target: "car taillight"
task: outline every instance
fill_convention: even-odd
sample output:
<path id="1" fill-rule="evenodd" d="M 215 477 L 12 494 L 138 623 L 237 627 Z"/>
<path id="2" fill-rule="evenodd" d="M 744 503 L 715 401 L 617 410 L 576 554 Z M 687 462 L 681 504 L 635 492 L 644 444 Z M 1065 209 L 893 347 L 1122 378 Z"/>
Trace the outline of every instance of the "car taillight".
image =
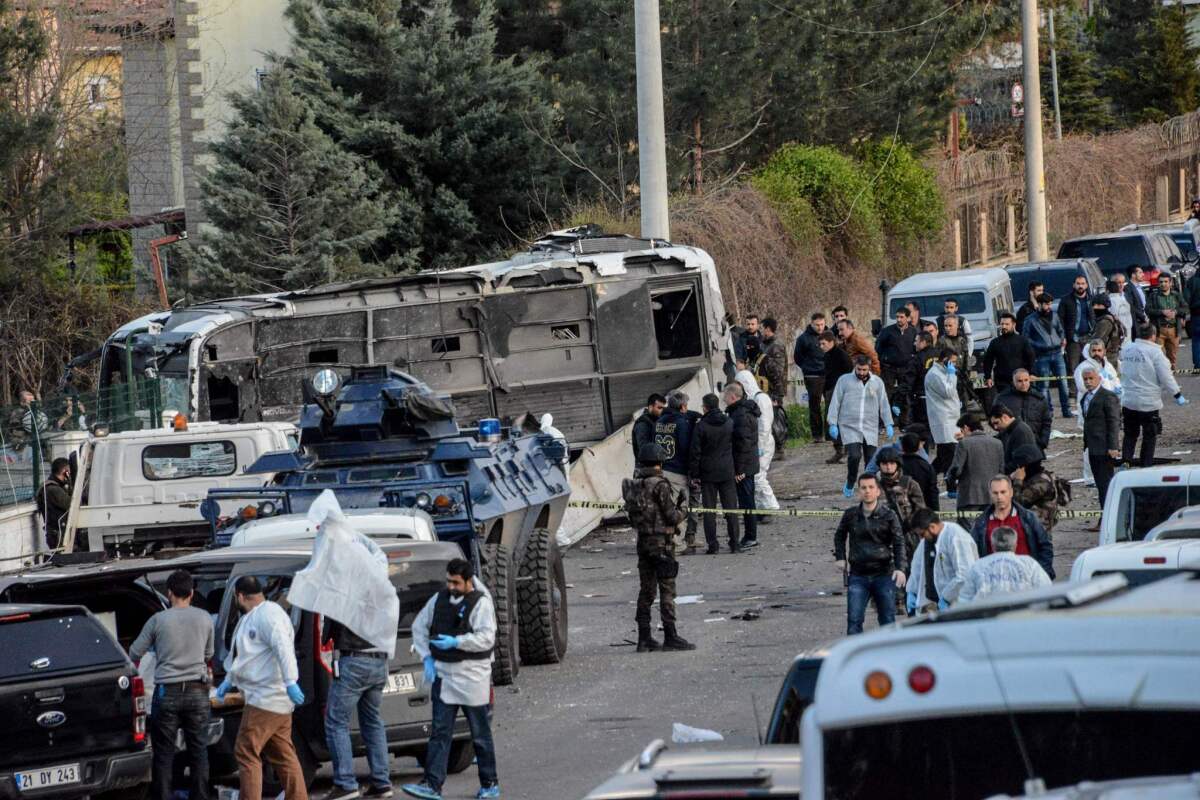
<path id="1" fill-rule="evenodd" d="M 135 743 L 143 743 L 146 738 L 146 726 L 147 712 L 144 681 L 139 675 L 132 678 L 131 691 L 133 706 L 133 736 Z"/>
<path id="2" fill-rule="evenodd" d="M 1167 558 L 1162 556 L 1155 557 L 1145 557 L 1142 562 L 1147 565 L 1161 565 L 1166 564 Z"/>
<path id="3" fill-rule="evenodd" d="M 313 636 L 314 640 L 314 651 L 317 655 L 317 661 L 329 675 L 333 675 L 334 653 L 334 649 L 333 640 L 331 639 L 326 642 L 321 642 L 322 618 L 320 614 L 314 614 L 313 618 L 314 632 Z"/>
<path id="4" fill-rule="evenodd" d="M 923 665 L 913 668 L 908 677 L 908 682 L 910 687 L 915 693 L 924 694 L 932 690 L 935 684 L 936 680 L 934 672 L 928 667 Z"/>

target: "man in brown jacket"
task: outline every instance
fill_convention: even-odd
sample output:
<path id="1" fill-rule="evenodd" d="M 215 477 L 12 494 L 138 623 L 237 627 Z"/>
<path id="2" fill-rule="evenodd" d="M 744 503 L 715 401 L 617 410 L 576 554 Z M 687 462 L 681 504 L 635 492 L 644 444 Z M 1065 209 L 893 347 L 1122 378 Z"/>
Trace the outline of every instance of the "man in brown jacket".
<path id="1" fill-rule="evenodd" d="M 767 384 L 765 390 L 771 400 L 776 418 L 784 413 L 783 407 L 788 387 L 787 376 L 789 359 L 786 348 L 776 335 L 778 324 L 774 318 L 769 317 L 760 322 L 763 331 L 762 354 L 755 365 L 755 375 L 759 378 L 765 378 Z M 782 458 L 787 434 L 782 437 L 775 437 L 775 458 Z"/>
<path id="2" fill-rule="evenodd" d="M 878 356 L 874 348 L 861 333 L 856 332 L 853 322 L 847 318 L 837 324 L 837 331 L 841 345 L 853 361 L 857 355 L 864 355 L 869 359 L 871 372 L 877 375 L 881 375 L 881 368 Z"/>

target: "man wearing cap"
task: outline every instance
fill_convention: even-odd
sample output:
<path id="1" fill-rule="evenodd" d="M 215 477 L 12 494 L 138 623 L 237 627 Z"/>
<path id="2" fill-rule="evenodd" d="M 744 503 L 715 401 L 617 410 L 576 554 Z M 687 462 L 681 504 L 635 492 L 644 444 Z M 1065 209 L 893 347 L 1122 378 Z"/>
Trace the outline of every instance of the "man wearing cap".
<path id="1" fill-rule="evenodd" d="M 627 513 L 637 532 L 638 573 L 640 586 L 635 615 L 638 631 L 637 652 L 694 650 L 695 646 L 677 634 L 675 613 L 676 579 L 679 567 L 674 555 L 672 539 L 680 522 L 686 519 L 686 497 L 682 491 L 677 494 L 661 472 L 665 454 L 659 445 L 651 443 L 642 447 L 634 477 L 623 481 L 622 492 Z M 651 609 L 656 592 L 659 596 L 664 639 L 660 644 L 651 634 Z"/>

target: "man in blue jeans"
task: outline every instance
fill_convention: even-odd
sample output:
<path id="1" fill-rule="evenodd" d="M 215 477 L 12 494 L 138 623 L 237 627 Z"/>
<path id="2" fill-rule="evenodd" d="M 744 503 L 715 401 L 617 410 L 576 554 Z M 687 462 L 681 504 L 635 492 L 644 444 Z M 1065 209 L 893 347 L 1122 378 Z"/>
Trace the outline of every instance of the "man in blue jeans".
<path id="1" fill-rule="evenodd" d="M 326 617 L 322 641 L 332 640 L 336 654 L 333 679 L 327 703 L 325 719 L 326 737 L 332 760 L 334 787 L 322 800 L 353 800 L 357 798 L 388 798 L 394 796 L 390 781 L 389 758 L 386 734 L 381 714 L 382 698 L 388 675 L 388 654 L 360 637 L 338 621 Z M 351 716 L 357 707 L 360 732 L 366 749 L 370 775 L 368 788 L 360 790 L 354 771 L 354 758 L 350 728 Z"/>
<path id="2" fill-rule="evenodd" d="M 860 503 L 844 512 L 836 530 L 834 540 L 834 555 L 838 567 L 847 575 L 848 620 L 847 635 L 862 633 L 866 609 L 869 601 L 874 602 L 880 627 L 892 623 L 895 618 L 895 588 L 905 588 L 907 567 L 904 534 L 898 516 L 881 500 L 881 488 L 876 475 L 865 473 L 858 477 L 857 485 Z"/>
<path id="3" fill-rule="evenodd" d="M 423 657 L 425 682 L 432 685 L 432 730 L 425 758 L 425 773 L 421 783 L 401 786 L 404 793 L 422 800 L 442 800 L 441 788 L 445 780 L 455 718 L 461 709 L 468 722 L 475 750 L 481 787 L 474 797 L 480 800 L 500 797 L 494 744 L 490 724 L 491 661 L 497 626 L 493 602 L 485 586 L 475 578 L 472 564 L 464 559 L 453 559 L 447 564 L 447 586 L 429 600 L 412 625 L 413 647 Z"/>
<path id="4" fill-rule="evenodd" d="M 1068 418 L 1075 416 L 1070 407 L 1066 377 L 1067 370 L 1064 352 L 1066 345 L 1066 336 L 1060 316 L 1053 312 L 1053 296 L 1043 293 L 1037 297 L 1038 310 L 1026 318 L 1022 328 L 1022 335 L 1028 339 L 1035 353 L 1034 372 L 1039 377 L 1055 377 L 1057 384 L 1062 416 Z M 1044 394 L 1052 413 L 1053 407 L 1051 392 L 1047 389 Z"/>

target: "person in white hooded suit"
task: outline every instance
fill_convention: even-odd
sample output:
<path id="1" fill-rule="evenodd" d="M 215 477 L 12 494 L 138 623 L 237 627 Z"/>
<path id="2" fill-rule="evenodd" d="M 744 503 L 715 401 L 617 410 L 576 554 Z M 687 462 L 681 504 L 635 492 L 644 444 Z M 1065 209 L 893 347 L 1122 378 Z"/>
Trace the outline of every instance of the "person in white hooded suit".
<path id="1" fill-rule="evenodd" d="M 756 404 L 760 412 L 757 431 L 758 443 L 759 470 L 755 477 L 755 505 L 757 509 L 765 509 L 776 510 L 780 508 L 778 501 L 768 481 L 768 470 L 774 457 L 775 445 L 772 429 L 774 417 L 773 404 L 768 394 L 762 391 L 752 373 L 742 367 L 735 375 L 735 380 L 743 387 L 746 397 Z M 759 517 L 759 525 L 770 520 L 770 516 Z"/>

